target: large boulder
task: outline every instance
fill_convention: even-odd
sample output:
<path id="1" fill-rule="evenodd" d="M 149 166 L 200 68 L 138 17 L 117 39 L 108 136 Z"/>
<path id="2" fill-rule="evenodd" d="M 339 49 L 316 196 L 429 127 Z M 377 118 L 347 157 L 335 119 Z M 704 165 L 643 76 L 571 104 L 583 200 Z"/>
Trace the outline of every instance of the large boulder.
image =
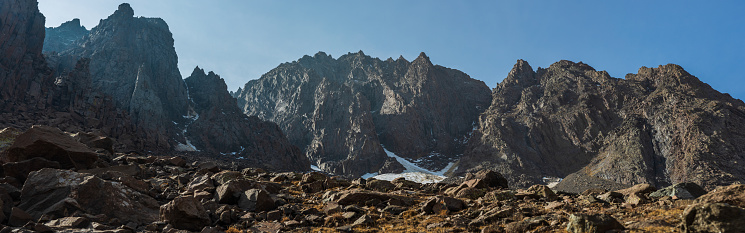
<path id="1" fill-rule="evenodd" d="M 702 204 L 695 204 L 686 208 L 683 214 L 683 227 L 686 232 L 745 232 L 745 209 L 724 203 L 704 203 Z"/>
<path id="2" fill-rule="evenodd" d="M 160 207 L 160 220 L 172 224 L 175 228 L 193 231 L 199 231 L 204 227 L 210 225 L 211 222 L 208 214 L 201 202 L 193 197 L 189 196 L 181 196 Z"/>
<path id="3" fill-rule="evenodd" d="M 653 197 L 657 198 L 666 196 L 675 197 L 681 199 L 694 199 L 707 193 L 703 188 L 695 183 L 691 182 L 685 182 L 666 187 L 656 191 L 650 194 L 649 197 Z"/>
<path id="4" fill-rule="evenodd" d="M 602 233 L 607 232 L 613 230 L 622 230 L 624 229 L 623 225 L 610 215 L 602 214 L 587 215 L 585 214 L 579 214 L 577 215 L 573 214 L 569 216 L 569 221 L 567 225 L 566 231 L 574 233 Z"/>
<path id="5" fill-rule="evenodd" d="M 118 182 L 105 181 L 95 176 L 67 170 L 45 168 L 30 173 L 21 191 L 20 203 L 18 207 L 37 219 L 43 215 L 48 215 L 53 218 L 67 217 L 71 213 L 78 211 L 92 215 L 103 214 L 112 218 L 117 218 L 122 222 L 134 222 L 138 224 L 150 223 L 158 220 L 158 212 L 159 206 L 156 200 L 151 197 L 136 191 Z"/>
<path id="6" fill-rule="evenodd" d="M 745 208 L 745 185 L 739 184 L 735 184 L 728 186 L 719 188 L 699 197 L 695 201 L 695 203 L 725 203 L 743 208 Z"/>
<path id="7" fill-rule="evenodd" d="M 244 192 L 240 197 L 238 204 L 239 207 L 245 210 L 255 212 L 273 210 L 276 206 L 274 202 L 269 193 L 262 189 L 251 189 Z"/>
<path id="8" fill-rule="evenodd" d="M 41 157 L 47 160 L 58 162 L 62 168 L 69 169 L 73 168 L 78 169 L 86 169 L 91 168 L 98 158 L 97 154 L 85 145 L 77 141 L 57 128 L 46 126 L 35 125 L 25 132 L 17 137 L 15 141 L 6 151 L 5 155 L 2 159 L 7 162 L 17 162 L 27 160 L 36 157 Z"/>

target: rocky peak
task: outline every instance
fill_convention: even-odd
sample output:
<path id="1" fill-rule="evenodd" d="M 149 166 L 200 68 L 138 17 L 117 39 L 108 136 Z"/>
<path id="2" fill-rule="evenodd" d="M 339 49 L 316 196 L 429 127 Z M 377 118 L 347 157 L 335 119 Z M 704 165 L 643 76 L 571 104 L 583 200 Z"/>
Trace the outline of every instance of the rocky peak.
<path id="1" fill-rule="evenodd" d="M 509 174 L 511 184 L 519 186 L 541 183 L 543 177 L 567 177 L 566 182 L 585 182 L 581 180 L 602 180 L 606 183 L 629 185 L 644 183 L 662 186 L 684 181 L 693 181 L 709 187 L 742 179 L 745 175 L 745 169 L 720 162 L 745 163 L 743 159 L 727 151 L 742 151 L 745 137 L 736 132 L 745 131 L 745 104 L 714 90 L 676 65 L 668 65 L 657 68 L 641 68 L 638 74 L 629 74 L 625 80 L 612 78 L 604 71 L 598 71 L 582 62 L 561 61 L 553 64 L 546 69 L 539 69 L 534 75 L 540 85 L 513 85 L 531 74 L 525 63 L 518 61 L 506 79 L 494 89 L 492 105 L 480 118 L 479 127 L 475 132 L 461 161 L 460 168 L 490 168 Z M 693 138 L 709 138 L 704 141 Z M 719 175 L 706 171 L 717 171 Z"/>
<path id="2" fill-rule="evenodd" d="M 307 156 L 325 171 L 348 175 L 359 175 L 370 172 L 377 172 L 386 159 L 381 144 L 399 156 L 416 159 L 433 155 L 446 155 L 432 168 L 441 169 L 449 159 L 457 156 L 479 113 L 485 109 L 490 99 L 488 87 L 482 82 L 474 80 L 460 71 L 432 65 L 427 56 L 423 53 L 411 64 L 402 57 L 396 60 L 389 59 L 385 61 L 365 55 L 361 52 L 345 54 L 337 59 L 317 59 L 325 56 L 305 57 L 293 65 L 282 65 L 263 75 L 261 79 L 248 82 L 238 95 L 239 105 L 247 115 L 255 115 L 278 124 L 286 131 L 293 143 L 304 150 Z"/>
<path id="3" fill-rule="evenodd" d="M 419 64 L 427 66 L 433 66 L 433 64 L 431 62 L 429 57 L 423 52 L 421 52 L 418 57 L 411 62 L 412 65 L 419 65 Z"/>
<path id="4" fill-rule="evenodd" d="M 75 42 L 80 39 L 88 35 L 89 31 L 85 27 L 80 25 L 80 20 L 76 18 L 66 22 L 57 27 L 51 27 L 45 29 L 46 35 L 44 43 L 43 53 L 56 52 L 61 52 L 75 47 L 76 46 Z"/>
<path id="5" fill-rule="evenodd" d="M 109 18 L 130 18 L 134 17 L 134 11 L 131 7 L 129 3 L 123 3 L 119 5 L 118 8 Z"/>

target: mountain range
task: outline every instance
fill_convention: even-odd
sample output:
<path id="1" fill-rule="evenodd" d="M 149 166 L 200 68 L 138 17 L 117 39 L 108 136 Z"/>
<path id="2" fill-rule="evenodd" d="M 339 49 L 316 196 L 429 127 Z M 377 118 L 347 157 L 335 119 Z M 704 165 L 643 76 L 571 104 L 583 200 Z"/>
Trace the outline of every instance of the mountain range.
<path id="1" fill-rule="evenodd" d="M 309 171 L 312 165 L 323 172 L 349 177 L 376 174 L 406 172 L 409 162 L 430 171 L 442 171 L 451 176 L 460 176 L 486 169 L 502 173 L 513 188 L 560 181 L 556 188 L 574 191 L 581 182 L 589 188 L 599 184 L 623 187 L 644 183 L 660 187 L 682 182 L 695 182 L 707 189 L 745 180 L 745 153 L 745 103 L 715 90 L 677 65 L 670 64 L 652 68 L 644 67 L 620 80 L 581 62 L 559 61 L 546 68 L 533 69 L 526 61 L 518 60 L 505 79 L 492 90 L 484 83 L 458 70 L 433 64 L 424 52 L 410 62 L 402 57 L 383 60 L 369 56 L 360 51 L 335 58 L 323 52 L 280 65 L 234 92 L 229 92 L 225 83 L 217 74 L 196 67 L 188 78 L 181 77 L 172 35 L 166 22 L 158 18 L 135 17 L 129 4 L 121 4 L 114 13 L 89 30 L 74 19 L 54 28 L 44 28 L 44 17 L 38 10 L 35 1 L 4 1 L 1 9 L 0 62 L 1 128 L 12 127 L 23 130 L 38 124 L 54 126 L 68 132 L 88 132 L 116 139 L 115 150 L 147 154 L 179 153 L 230 160 L 237 163 L 280 171 Z"/>

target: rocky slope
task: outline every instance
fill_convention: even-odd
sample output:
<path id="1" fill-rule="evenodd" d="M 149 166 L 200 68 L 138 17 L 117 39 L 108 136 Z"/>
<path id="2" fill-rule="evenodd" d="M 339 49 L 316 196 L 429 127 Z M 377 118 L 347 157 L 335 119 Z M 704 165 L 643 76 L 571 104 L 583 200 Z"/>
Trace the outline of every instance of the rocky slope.
<path id="1" fill-rule="evenodd" d="M 730 185 L 707 193 L 695 183 L 683 183 L 657 190 L 647 183 L 620 190 L 590 190 L 579 194 L 557 193 L 543 185 L 534 185 L 527 189 L 507 188 L 507 180 L 498 173 L 486 170 L 467 175 L 461 182 L 421 184 L 403 179 L 389 181 L 359 178 L 351 181 L 319 173 L 271 172 L 256 168 L 230 169 L 211 161 L 189 161 L 173 156 L 142 156 L 104 151 L 96 154 L 89 146 L 52 127 L 37 126 L 17 136 L 8 150 L 12 156 L 1 156 L 6 161 L 13 161 L 3 165 L 0 187 L 0 219 L 5 231 L 14 232 L 213 232 L 547 232 L 745 232 L 745 185 Z M 38 151 L 52 151 L 70 155 L 54 157 Z M 72 158 L 82 167 L 62 166 Z"/>
<path id="2" fill-rule="evenodd" d="M 61 52 L 75 47 L 75 42 L 78 40 L 83 38 L 89 34 L 89 31 L 83 26 L 81 26 L 79 19 L 75 18 L 75 19 L 66 22 L 57 27 L 47 27 L 45 30 L 46 36 L 44 39 L 44 46 L 42 51 L 45 53 L 56 52 Z"/>
<path id="3" fill-rule="evenodd" d="M 605 71 L 597 71 L 586 64 L 563 61 L 534 71 L 527 62 L 520 60 L 510 72 L 507 78 L 494 89 L 492 105 L 480 118 L 478 128 L 460 162 L 460 170 L 494 168 L 511 178 L 511 185 L 527 186 L 533 183 L 541 183 L 543 177 L 565 177 L 571 174 L 578 179 L 589 176 L 614 183 L 629 185 L 647 183 L 660 187 L 681 182 L 695 182 L 709 189 L 745 179 L 745 168 L 739 165 L 745 162 L 745 156 L 741 152 L 745 149 L 745 103 L 716 91 L 678 66 L 670 64 L 656 68 L 641 68 L 637 74 L 628 74 L 625 79 L 612 78 Z"/>
<path id="4" fill-rule="evenodd" d="M 387 158 L 381 145 L 400 156 L 411 159 L 442 157 L 439 164 L 429 164 L 430 168 L 442 169 L 448 160 L 461 154 L 478 114 L 485 109 L 490 99 L 488 87 L 482 82 L 472 79 L 460 71 L 434 65 L 424 53 L 411 62 L 402 58 L 382 60 L 366 56 L 362 51 L 341 56 L 337 60 L 322 52 L 312 56 L 306 56 L 292 63 L 284 63 L 256 80 L 249 81 L 244 87 L 234 94 L 244 113 L 277 123 L 286 132 L 292 143 L 303 149 L 308 158 L 322 169 L 336 174 L 359 175 L 370 172 L 378 172 Z"/>
<path id="5" fill-rule="evenodd" d="M 189 89 L 194 111 L 198 117 L 188 125 L 185 131 L 189 140 L 195 147 L 205 151 L 227 154 L 243 160 L 249 160 L 248 163 L 260 165 L 271 170 L 280 171 L 299 171 L 308 170 L 310 165 L 308 159 L 301 153 L 299 149 L 290 143 L 276 124 L 264 121 L 257 117 L 244 115 L 237 106 L 236 101 L 228 92 L 224 80 L 214 73 L 205 74 L 204 70 L 197 67 L 185 81 Z"/>

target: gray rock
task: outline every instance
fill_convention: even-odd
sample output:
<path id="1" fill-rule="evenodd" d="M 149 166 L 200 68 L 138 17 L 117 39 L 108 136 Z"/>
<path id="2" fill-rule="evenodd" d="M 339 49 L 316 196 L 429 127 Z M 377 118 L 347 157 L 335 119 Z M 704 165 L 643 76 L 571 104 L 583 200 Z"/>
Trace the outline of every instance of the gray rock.
<path id="1" fill-rule="evenodd" d="M 668 196 L 672 197 L 676 197 L 680 199 L 694 199 L 707 193 L 703 188 L 696 184 L 691 182 L 684 182 L 686 183 L 681 183 L 670 186 L 656 191 L 650 194 L 649 197 L 659 198 L 660 197 Z"/>
<path id="2" fill-rule="evenodd" d="M 194 198 L 189 196 L 181 196 L 160 207 L 160 220 L 165 221 L 174 226 L 175 228 L 193 231 L 200 231 L 204 226 L 209 226 L 211 222 L 208 214 L 201 202 Z"/>
<path id="3" fill-rule="evenodd" d="M 610 215 L 600 214 L 589 215 L 583 214 L 570 214 L 569 219 L 566 230 L 573 233 L 604 233 L 611 230 L 622 230 L 624 229 L 623 225 Z"/>
<path id="4" fill-rule="evenodd" d="M 274 201 L 268 193 L 262 189 L 249 189 L 242 194 L 238 202 L 238 206 L 243 209 L 249 211 L 254 212 L 267 211 L 272 210 L 276 208 Z"/>
<path id="5" fill-rule="evenodd" d="M 683 220 L 683 229 L 687 232 L 745 232 L 745 209 L 724 203 L 705 203 L 701 204 L 695 204 L 686 208 L 682 216 Z"/>

